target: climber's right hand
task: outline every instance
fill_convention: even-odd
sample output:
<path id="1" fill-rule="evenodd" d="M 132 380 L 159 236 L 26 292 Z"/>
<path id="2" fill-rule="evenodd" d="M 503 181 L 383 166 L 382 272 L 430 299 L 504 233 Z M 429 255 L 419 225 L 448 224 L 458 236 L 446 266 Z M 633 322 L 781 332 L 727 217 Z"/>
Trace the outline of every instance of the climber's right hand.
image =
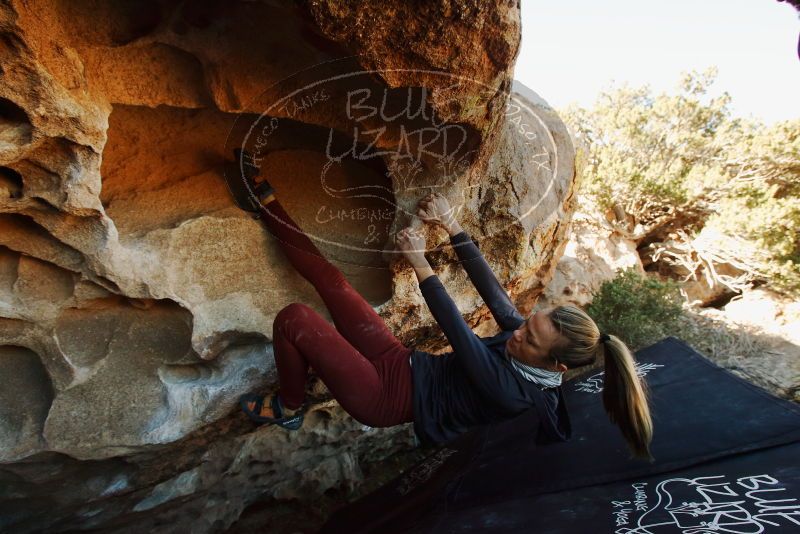
<path id="1" fill-rule="evenodd" d="M 427 223 L 435 224 L 450 232 L 457 224 L 455 209 L 451 207 L 446 197 L 438 193 L 431 193 L 419 200 L 417 216 L 422 220 Z"/>

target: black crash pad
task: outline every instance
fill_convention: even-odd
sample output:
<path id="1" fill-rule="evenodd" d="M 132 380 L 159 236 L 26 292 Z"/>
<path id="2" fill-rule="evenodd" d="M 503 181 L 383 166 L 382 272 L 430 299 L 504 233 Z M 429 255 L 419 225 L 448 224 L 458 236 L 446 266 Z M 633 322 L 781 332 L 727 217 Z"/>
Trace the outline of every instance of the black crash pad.
<path id="1" fill-rule="evenodd" d="M 563 389 L 573 428 L 572 440 L 566 442 L 536 446 L 537 415 L 533 409 L 514 419 L 478 428 L 434 450 L 427 458 L 382 488 L 335 513 L 320 532 L 537 532 L 546 533 L 613 532 L 623 534 L 800 532 L 800 406 L 775 397 L 708 361 L 680 340 L 671 337 L 637 352 L 637 363 L 650 388 L 655 433 L 651 449 L 655 462 L 632 459 L 618 428 L 608 421 L 601 401 L 602 373 L 590 372 L 567 383 Z"/>

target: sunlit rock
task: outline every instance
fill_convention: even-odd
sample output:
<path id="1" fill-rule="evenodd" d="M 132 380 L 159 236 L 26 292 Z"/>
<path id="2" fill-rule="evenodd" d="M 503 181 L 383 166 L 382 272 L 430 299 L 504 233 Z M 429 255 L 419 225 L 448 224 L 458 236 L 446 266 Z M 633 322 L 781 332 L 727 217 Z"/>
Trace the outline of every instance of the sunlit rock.
<path id="1" fill-rule="evenodd" d="M 360 462 L 375 461 L 411 446 L 410 426 L 385 430 L 365 429 L 321 393 L 302 431 L 290 436 L 278 428 L 256 429 L 239 414 L 235 402 L 242 393 L 276 386 L 271 340 L 273 319 L 285 305 L 301 301 L 328 315 L 312 287 L 289 266 L 275 238 L 233 203 L 223 181 L 224 165 L 241 145 L 251 149 L 286 209 L 406 344 L 435 351 L 447 346 L 419 293 L 413 273 L 394 249 L 392 235 L 415 220 L 417 200 L 432 190 L 446 195 L 507 289 L 523 309 L 530 309 L 555 269 L 574 207 L 575 183 L 574 152 L 565 128 L 553 111 L 533 93 L 511 93 L 511 79 L 520 36 L 519 2 L 436 2 L 414 5 L 403 2 L 117 2 L 94 0 L 16 0 L 0 4 L 0 400 L 1 471 L 9 494 L 31 503 L 4 517 L 0 530 L 104 528 L 124 514 L 129 527 L 150 532 L 159 521 L 175 521 L 187 531 L 216 531 L 234 522 L 245 506 L 262 497 L 311 499 L 331 488 L 359 484 Z M 496 328 L 440 230 L 426 229 L 432 262 L 466 318 L 484 335 Z"/>

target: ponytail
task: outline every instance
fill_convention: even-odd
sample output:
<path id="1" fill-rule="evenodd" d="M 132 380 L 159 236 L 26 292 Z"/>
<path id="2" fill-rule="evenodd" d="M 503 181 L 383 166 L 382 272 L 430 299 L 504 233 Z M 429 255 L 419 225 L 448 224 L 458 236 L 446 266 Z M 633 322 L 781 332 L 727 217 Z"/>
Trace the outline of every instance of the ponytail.
<path id="1" fill-rule="evenodd" d="M 605 363 L 604 384 L 602 394 L 604 407 L 611 421 L 618 425 L 635 456 L 639 458 L 653 460 L 649 448 L 652 437 L 653 430 L 648 401 L 648 390 L 645 382 L 639 378 L 633 357 L 626 345 L 617 336 L 609 336 L 607 341 L 599 343 L 603 348 Z"/>
<path id="2" fill-rule="evenodd" d="M 565 342 L 555 348 L 550 354 L 571 369 L 592 364 L 596 361 L 598 356 L 603 355 L 605 362 L 604 384 L 602 395 L 604 407 L 611 421 L 617 424 L 635 457 L 652 460 L 649 448 L 652 437 L 653 430 L 648 401 L 648 391 L 645 383 L 638 375 L 633 356 L 624 342 L 615 336 L 602 335 L 594 321 L 580 308 L 570 305 L 555 307 L 548 316 L 563 337 Z"/>

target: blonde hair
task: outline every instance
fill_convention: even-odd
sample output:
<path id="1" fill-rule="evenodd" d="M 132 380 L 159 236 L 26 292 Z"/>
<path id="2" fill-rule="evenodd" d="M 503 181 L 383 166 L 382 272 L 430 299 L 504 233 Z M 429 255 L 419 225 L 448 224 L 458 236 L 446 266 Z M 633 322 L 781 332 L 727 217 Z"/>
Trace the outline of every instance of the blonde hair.
<path id="1" fill-rule="evenodd" d="M 605 342 L 601 342 L 601 333 L 595 322 L 581 309 L 571 304 L 554 308 L 548 316 L 567 342 L 555 346 L 550 355 L 569 368 L 579 367 L 595 363 L 598 356 L 604 355 L 604 377 L 602 395 L 604 407 L 611 421 L 619 427 L 631 450 L 636 457 L 652 460 L 649 448 L 652 437 L 653 429 L 648 400 L 649 394 L 646 384 L 638 375 L 635 360 L 631 352 L 622 340 L 615 336 L 610 336 Z"/>

